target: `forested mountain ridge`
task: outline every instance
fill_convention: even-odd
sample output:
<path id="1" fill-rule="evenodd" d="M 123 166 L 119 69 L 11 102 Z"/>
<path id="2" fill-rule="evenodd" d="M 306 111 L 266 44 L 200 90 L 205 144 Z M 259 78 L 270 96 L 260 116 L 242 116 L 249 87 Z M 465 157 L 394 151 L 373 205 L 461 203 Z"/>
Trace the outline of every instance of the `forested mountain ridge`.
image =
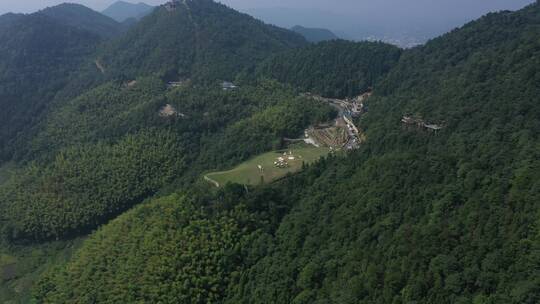
<path id="1" fill-rule="evenodd" d="M 8 14 L 0 15 L 0 27 L 3 26 L 7 25 L 15 20 L 25 15 L 21 14 L 7 13 Z"/>
<path id="2" fill-rule="evenodd" d="M 150 71 L 170 80 L 187 79 L 210 81 L 217 80 L 232 80 L 241 69 L 252 66 L 272 53 L 307 44 L 301 36 L 286 30 L 269 25 L 210 0 L 177 2 L 173 10 L 162 6 L 144 18 L 125 35 L 113 43 L 101 53 L 104 64 L 112 69 L 114 73 L 126 75 L 130 77 L 142 76 Z"/>
<path id="3" fill-rule="evenodd" d="M 348 158 L 331 160 L 297 178 L 297 182 L 308 187 L 290 195 L 299 198 L 281 224 L 267 254 L 250 270 L 232 303 L 537 303 L 540 299 L 539 211 L 540 189 L 539 179 L 540 123 L 539 85 L 540 5 L 536 4 L 519 11 L 492 14 L 414 50 L 404 52 L 399 63 L 375 89 L 375 95 L 368 104 L 370 111 L 360 122 L 369 140 L 361 150 Z M 437 134 L 401 123 L 403 115 L 411 115 L 445 126 Z"/>
<path id="4" fill-rule="evenodd" d="M 288 31 L 270 26 L 211 1 L 190 2 L 193 8 L 182 6 L 173 11 L 168 11 L 162 6 L 126 34 L 101 46 L 104 36 L 118 35 L 121 26 L 113 20 L 80 5 L 64 4 L 29 15 L 2 15 L 0 29 L 7 38 L 0 47 L 12 51 L 3 58 L 6 63 L 0 65 L 6 74 L 2 86 L 6 94 L 14 94 L 18 96 L 6 96 L 1 100 L 8 105 L 1 115 L 7 115 L 1 120 L 7 124 L 0 135 L 2 159 L 9 160 L 16 149 L 18 156 L 27 159 L 28 151 L 22 151 L 22 146 L 29 142 L 31 135 L 29 130 L 35 128 L 48 104 L 55 98 L 64 101 L 108 79 L 133 79 L 138 75 L 156 74 L 166 81 L 183 79 L 193 77 L 210 82 L 216 79 L 233 80 L 236 71 L 255 64 L 260 59 L 277 50 L 282 50 L 306 43 L 301 37 Z M 60 56 L 41 51 L 47 43 L 65 52 Z M 36 71 L 41 68 L 46 69 L 51 77 L 36 80 L 36 76 L 46 74 Z M 199 31 L 192 31 L 195 20 L 201 20 Z M 64 82 L 75 69 L 79 69 L 70 82 Z M 194 45 L 196 36 L 200 45 Z M 30 64 L 23 68 L 15 64 L 25 65 Z M 26 69 L 33 74 L 27 76 Z M 44 23 L 38 26 L 38 20 Z M 33 42 L 27 46 L 22 44 Z M 17 140 L 13 137 L 18 133 Z M 41 57 L 43 61 L 37 62 Z"/>
<path id="5" fill-rule="evenodd" d="M 291 30 L 300 34 L 306 38 L 306 40 L 310 41 L 311 42 L 316 43 L 324 41 L 340 39 L 334 33 L 327 29 L 319 28 L 308 28 L 298 25 L 297 25 L 293 27 L 292 26 Z"/>
<path id="6" fill-rule="evenodd" d="M 68 265 L 47 273 L 35 290 L 35 300 L 42 302 L 99 302 L 116 301 L 246 303 L 538 303 L 540 299 L 540 237 L 538 220 L 540 195 L 540 105 L 539 68 L 540 4 L 535 4 L 517 12 L 492 14 L 416 49 L 404 51 L 397 64 L 374 88 L 374 95 L 368 102 L 369 112 L 358 121 L 368 139 L 359 150 L 347 155 L 330 157 L 296 175 L 271 185 L 247 189 L 232 184 L 214 194 L 201 185 L 194 184 L 182 193 L 139 206 L 93 235 Z M 431 132 L 402 120 L 405 114 L 443 127 L 436 132 Z M 185 243 L 193 246 L 177 247 Z"/>
<path id="7" fill-rule="evenodd" d="M 309 101 L 297 97 L 292 89 L 263 80 L 234 92 L 223 91 L 217 79 L 232 79 L 236 73 L 271 52 L 305 44 L 305 40 L 296 34 L 270 26 L 211 1 L 193 1 L 172 9 L 162 6 L 123 36 L 96 47 L 90 47 L 77 53 L 85 60 L 68 67 L 80 69 L 78 75 L 65 82 L 66 90 L 47 88 L 51 99 L 42 99 L 43 106 L 24 98 L 27 107 L 11 102 L 20 111 L 39 111 L 44 115 L 32 115 L 31 133 L 23 133 L 27 125 L 10 125 L 18 145 L 6 145 L 6 160 L 15 155 L 24 162 L 22 168 L 0 190 L 0 204 L 5 211 L 1 225 L 6 242 L 31 241 L 38 242 L 84 234 L 145 198 L 152 195 L 175 180 L 191 180 L 204 170 L 220 168 L 281 145 L 283 136 L 297 136 L 310 123 L 329 119 L 333 111 L 322 103 L 305 106 Z M 186 80 L 181 88 L 167 86 L 167 82 L 189 74 L 178 73 L 179 60 L 201 75 L 205 87 L 199 88 Z M 187 107 L 181 110 L 183 116 L 161 117 L 159 109 L 169 104 L 178 107 L 186 107 L 185 102 L 196 108 L 192 114 Z M 234 132 L 253 127 L 249 141 L 233 145 L 238 139 Z M 62 5 L 57 8 L 60 16 L 78 6 Z M 87 170 L 90 162 L 101 162 L 104 170 Z M 256 111 L 267 114 L 277 121 L 269 122 L 256 115 Z M 41 12 L 24 17 L 52 20 Z M 56 93 L 63 96 L 49 108 L 45 101 L 54 99 Z M 82 30 L 65 26 L 63 33 L 78 32 Z M 160 148 L 149 151 L 141 149 L 145 144 Z M 125 179 L 100 178 L 110 173 Z M 22 113 L 13 112 L 12 118 L 21 120 Z M 193 101 L 194 93 L 207 103 Z M 190 163 L 189 174 L 183 171 L 185 163 Z M 82 31 L 96 38 L 96 43 L 103 41 L 91 33 Z M 48 63 L 54 56 L 45 54 Z M 104 183 L 115 186 L 105 190 Z M 129 78 L 139 73 L 145 77 Z M 145 158 L 150 165 L 140 164 Z M 180 142 L 190 149 L 181 149 Z M 184 92 L 177 96 L 170 92 Z M 189 119 L 178 119 L 187 114 Z M 17 47 L 6 45 L 7 50 Z M 84 179 L 87 187 L 80 186 Z M 114 63 L 107 61 L 114 56 Z M 18 61 L 12 58 L 10 65 Z M 139 60 L 132 61 L 135 54 Z"/>
<path id="8" fill-rule="evenodd" d="M 320 43 L 301 48 L 297 48 L 273 55 L 256 66 L 254 74 L 258 77 L 266 77 L 290 84 L 303 90 L 329 97 L 353 97 L 365 92 L 388 73 L 399 60 L 402 50 L 392 45 L 376 42 L 353 42 L 342 40 L 334 40 Z"/>
<path id="9" fill-rule="evenodd" d="M 17 298 L 38 303 L 339 303 L 540 303 L 540 236 L 538 223 L 540 194 L 540 86 L 540 3 L 516 12 L 494 13 L 412 50 L 402 50 L 385 44 L 338 41 L 309 45 L 298 35 L 264 24 L 209 0 L 176 2 L 178 6 L 159 7 L 126 34 L 97 47 L 103 38 L 38 14 L 28 26 L 13 27 L 26 35 L 8 36 L 0 57 L 0 66 L 16 67 L 39 47 L 74 34 L 71 46 L 32 56 L 35 70 L 68 71 L 50 91 L 46 80 L 24 82 L 25 86 L 4 89 L 6 93 L 32 91 L 32 98 L 11 99 L 8 106 L 32 105 L 28 109 L 15 107 L 10 121 L 20 123 L 7 130 L 22 145 L 2 145 L 10 151 L 4 160 L 15 160 L 7 175 L 0 165 L 0 300 Z M 285 138 L 302 138 L 305 128 L 334 119 L 335 111 L 325 103 L 299 96 L 304 91 L 335 97 L 352 97 L 373 86 L 373 96 L 365 102 L 368 112 L 355 121 L 367 138 L 358 151 L 334 154 L 272 184 L 259 186 L 225 185 L 217 190 L 202 179 L 203 173 L 227 169 L 258 154 L 287 147 Z M 77 236 L 88 236 L 73 256 L 55 260 L 39 269 L 34 266 L 47 249 L 55 256 Z M 47 107 L 29 135 L 21 137 L 20 113 Z M 73 51 L 60 65 L 48 66 L 48 59 Z M 8 15 L 0 24 L 13 25 L 28 16 Z M 236 79 L 237 88 L 223 90 L 221 81 Z M 423 126 L 427 124 L 438 126 L 433 132 Z M 17 53 L 12 48 L 34 51 Z M 28 82 L 43 90 L 33 91 Z"/>
<path id="10" fill-rule="evenodd" d="M 54 99 L 56 94 L 65 86 L 70 75 L 78 69 L 88 55 L 95 52 L 96 46 L 103 40 L 94 33 L 72 27 L 41 13 L 27 15 L 3 15 L 0 20 L 6 20 L 0 27 L 0 105 L 3 109 L 0 113 L 0 163 L 12 157 L 16 146 L 16 141 L 27 139 L 23 134 L 38 123 L 49 103 Z"/>
<path id="11" fill-rule="evenodd" d="M 310 124 L 328 120 L 333 113 L 330 106 L 296 97 L 292 90 L 272 82 L 249 86 L 232 93 L 224 91 L 219 87 L 185 88 L 168 91 L 160 78 L 139 78 L 133 86 L 109 82 L 95 88 L 50 113 L 43 128 L 29 144 L 37 158 L 20 170 L 11 179 L 0 186 L 0 206 L 4 211 L 1 226 L 4 238 L 8 243 L 24 241 L 44 242 L 51 239 L 82 235 L 176 180 L 192 183 L 204 170 L 221 168 L 274 148 L 279 148 L 283 136 L 296 136 Z M 160 116 L 160 109 L 169 103 L 190 118 L 183 119 L 175 115 L 168 117 Z"/>
<path id="12" fill-rule="evenodd" d="M 121 27 L 119 23 L 112 19 L 88 8 L 82 5 L 70 3 L 66 3 L 47 8 L 39 12 L 56 20 L 60 23 L 79 29 L 88 31 L 98 35 L 101 37 L 108 38 L 118 35 L 121 31 Z"/>

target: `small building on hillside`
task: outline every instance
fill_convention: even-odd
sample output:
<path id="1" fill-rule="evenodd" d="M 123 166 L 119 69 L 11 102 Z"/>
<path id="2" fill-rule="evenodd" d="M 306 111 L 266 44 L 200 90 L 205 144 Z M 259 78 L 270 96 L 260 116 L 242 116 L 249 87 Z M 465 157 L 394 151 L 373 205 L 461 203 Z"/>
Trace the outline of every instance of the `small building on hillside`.
<path id="1" fill-rule="evenodd" d="M 424 126 L 424 122 L 421 118 L 410 116 L 412 115 L 405 115 L 401 120 L 401 121 L 404 125 L 408 125 L 422 127 Z"/>
<path id="2" fill-rule="evenodd" d="M 167 85 L 168 88 L 180 87 L 183 86 L 184 83 L 180 81 L 170 81 L 172 82 L 168 82 Z"/>
<path id="3" fill-rule="evenodd" d="M 402 124 L 407 127 L 413 127 L 419 129 L 425 129 L 429 131 L 433 131 L 435 132 L 440 130 L 444 128 L 444 125 L 440 124 L 438 124 L 428 123 L 421 118 L 417 117 L 414 117 L 410 115 L 405 115 L 401 120 Z"/>
<path id="4" fill-rule="evenodd" d="M 431 131 L 438 131 L 444 128 L 443 127 L 442 125 L 432 124 L 425 124 L 425 128 Z"/>
<path id="5" fill-rule="evenodd" d="M 180 0 L 172 0 L 164 4 L 164 7 L 169 11 L 174 11 L 178 8 L 180 4 Z"/>
<path id="6" fill-rule="evenodd" d="M 178 112 L 176 108 L 173 106 L 169 104 L 167 104 L 161 108 L 159 112 L 159 116 L 164 118 L 175 117 L 184 117 L 186 116 L 182 113 Z"/>
<path id="7" fill-rule="evenodd" d="M 229 90 L 233 90 L 237 88 L 237 87 L 234 83 L 226 81 L 225 80 L 222 84 L 222 89 L 226 91 Z"/>

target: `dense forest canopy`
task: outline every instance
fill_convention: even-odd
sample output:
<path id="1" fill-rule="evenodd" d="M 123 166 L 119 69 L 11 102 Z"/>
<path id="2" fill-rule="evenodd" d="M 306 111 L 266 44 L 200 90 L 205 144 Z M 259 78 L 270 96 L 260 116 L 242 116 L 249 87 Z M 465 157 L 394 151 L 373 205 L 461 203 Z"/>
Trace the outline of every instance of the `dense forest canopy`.
<path id="1" fill-rule="evenodd" d="M 14 156 L 19 159 L 27 154 L 20 155 L 24 145 L 31 141 L 47 113 L 57 106 L 50 106 L 53 101 L 61 105 L 81 94 L 107 81 L 130 81 L 138 77 L 156 75 L 167 81 L 194 79 L 207 84 L 215 85 L 214 80 L 232 80 L 236 72 L 255 64 L 273 52 L 306 44 L 305 40 L 299 35 L 268 25 L 211 1 L 195 1 L 169 12 L 162 6 L 122 36 L 114 38 L 126 28 L 113 20 L 83 6 L 74 4 L 63 4 L 29 15 L 6 14 L 0 17 L 0 36 L 3 42 L 0 46 L 0 80 L 0 101 L 4 110 L 0 115 L 2 127 L 0 132 L 0 160 L 6 161 Z"/>
<path id="2" fill-rule="evenodd" d="M 117 35 L 121 32 L 121 28 L 120 24 L 111 18 L 110 18 L 81 5 L 70 3 L 66 3 L 53 7 L 47 8 L 39 12 L 56 20 L 61 23 L 80 29 L 88 31 L 105 38 Z"/>
<path id="3" fill-rule="evenodd" d="M 19 136 L 21 125 L 0 140 L 17 140 L 3 159 L 12 161 L 9 172 L 0 165 L 0 266 L 2 271 L 0 299 L 11 289 L 8 300 L 23 299 L 41 303 L 159 302 L 164 303 L 416 303 L 535 304 L 540 302 L 540 84 L 540 4 L 536 3 L 519 11 L 491 14 L 414 49 L 403 50 L 381 43 L 333 41 L 309 45 L 298 35 L 262 23 L 209 0 L 179 2 L 175 10 L 161 6 L 125 34 L 97 46 L 103 39 L 84 31 L 94 40 L 65 69 L 81 68 L 50 94 L 56 95 L 30 131 Z M 306 91 L 330 97 L 352 97 L 372 87 L 373 95 L 364 103 L 368 111 L 355 120 L 367 139 L 358 150 L 329 155 L 298 173 L 267 185 L 251 186 L 228 184 L 218 189 L 202 180 L 201 175 L 212 170 L 226 170 L 258 154 L 286 147 L 285 138 L 301 138 L 306 127 L 333 120 L 337 112 L 328 104 L 301 96 Z M 24 266 L 25 261 L 37 262 L 20 248 L 42 252 L 50 251 L 75 253 L 44 268 Z M 0 16 L 0 35 L 18 21 L 34 33 L 30 17 L 50 23 L 47 16 Z M 18 60 L 10 45 L 0 43 L 0 51 L 13 57 L 0 61 L 0 72 Z M 88 235 L 79 247 L 61 250 L 58 243 L 72 244 L 71 238 Z M 45 61 L 59 52 L 36 57 L 35 67 L 46 69 Z M 224 91 L 220 82 L 234 79 L 239 87 Z M 60 38 L 82 30 L 62 27 Z M 30 110 L 40 104 L 25 98 Z M 1 82 L 2 92 L 13 92 Z M 60 71 L 64 64 L 52 65 Z M 26 270 L 13 273 L 18 266 Z"/>
<path id="4" fill-rule="evenodd" d="M 273 53 L 308 44 L 303 37 L 295 33 L 276 27 L 265 24 L 251 17 L 209 0 L 182 1 L 172 10 L 160 7 L 144 18 L 120 39 L 114 41 L 103 52 L 103 63 L 116 73 L 132 77 L 155 73 L 172 81 L 190 79 L 206 82 L 217 80 L 232 80 L 241 69 L 251 66 Z"/>
<path id="5" fill-rule="evenodd" d="M 49 105 L 56 95 L 68 82 L 70 74 L 74 73 L 101 41 L 100 37 L 91 32 L 69 26 L 41 13 L 36 13 L 29 15 L 5 15 L 0 18 L 0 71 L 0 128 L 0 163 L 12 157 L 18 141 L 27 140 L 26 133 L 41 120 Z"/>
<path id="6" fill-rule="evenodd" d="M 167 90 L 165 84 L 156 77 L 140 78 L 133 84 L 106 83 L 91 90 L 50 113 L 41 130 L 29 144 L 28 150 L 24 149 L 29 164 L 17 171 L 14 178 L 0 186 L 0 206 L 4 211 L 0 226 L 7 241 L 14 242 L 25 240 L 39 241 L 83 234 L 166 186 L 176 179 L 184 182 L 198 177 L 204 170 L 227 167 L 262 152 L 281 147 L 283 136 L 298 136 L 310 124 L 327 121 L 334 113 L 333 109 L 322 103 L 296 97 L 293 91 L 275 82 L 269 81 L 254 87 L 244 87 L 232 92 L 224 91 L 217 85 L 212 88 L 181 88 Z M 159 114 L 165 105 L 171 105 L 178 113 L 165 117 Z"/>
<path id="7" fill-rule="evenodd" d="M 329 97 L 352 97 L 365 92 L 386 74 L 398 61 L 402 51 L 397 47 L 382 43 L 366 42 L 353 42 L 342 40 L 323 42 L 303 48 L 294 49 L 272 56 L 256 67 L 255 75 L 262 77 L 267 77 L 291 84 L 303 90 Z"/>

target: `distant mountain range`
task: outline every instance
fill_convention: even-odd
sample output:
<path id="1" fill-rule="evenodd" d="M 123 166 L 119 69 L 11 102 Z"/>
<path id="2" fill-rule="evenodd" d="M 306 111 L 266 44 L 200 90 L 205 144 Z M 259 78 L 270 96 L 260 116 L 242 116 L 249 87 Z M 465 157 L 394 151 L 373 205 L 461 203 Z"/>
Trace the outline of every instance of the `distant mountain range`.
<path id="1" fill-rule="evenodd" d="M 147 15 L 153 11 L 155 7 L 142 2 L 135 4 L 123 1 L 117 1 L 110 6 L 101 13 L 119 22 L 124 22 L 128 20 L 133 18 L 139 20 Z"/>
<path id="2" fill-rule="evenodd" d="M 316 43 L 318 42 L 338 39 L 340 38 L 337 36 L 331 31 L 327 29 L 319 28 L 309 28 L 298 25 L 297 25 L 293 27 L 292 26 L 291 30 L 303 36 L 310 42 Z"/>

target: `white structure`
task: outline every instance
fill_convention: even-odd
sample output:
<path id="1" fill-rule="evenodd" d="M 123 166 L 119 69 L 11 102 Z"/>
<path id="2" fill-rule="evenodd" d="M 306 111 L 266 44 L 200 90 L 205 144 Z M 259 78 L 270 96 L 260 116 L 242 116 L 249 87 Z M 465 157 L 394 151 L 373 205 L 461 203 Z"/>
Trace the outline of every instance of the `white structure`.
<path id="1" fill-rule="evenodd" d="M 233 90 L 237 88 L 237 87 L 234 83 L 226 81 L 225 80 L 222 84 L 222 86 L 223 90 L 227 91 L 228 90 Z"/>

